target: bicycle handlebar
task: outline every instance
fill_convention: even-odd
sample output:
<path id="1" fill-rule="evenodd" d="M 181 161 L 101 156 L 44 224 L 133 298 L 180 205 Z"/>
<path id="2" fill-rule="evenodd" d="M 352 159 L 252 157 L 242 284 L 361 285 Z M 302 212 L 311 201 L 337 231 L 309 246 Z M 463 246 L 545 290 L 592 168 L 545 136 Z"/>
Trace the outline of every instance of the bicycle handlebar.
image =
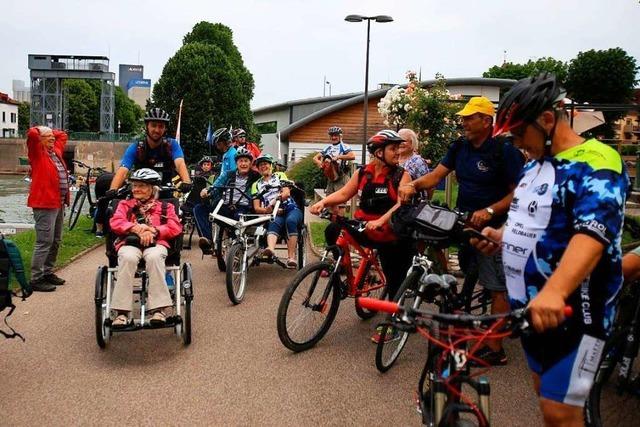
<path id="1" fill-rule="evenodd" d="M 354 219 L 350 219 L 340 215 L 332 213 L 329 209 L 325 208 L 317 215 L 321 218 L 355 229 L 357 232 L 361 232 L 365 231 L 367 221 L 363 221 Z"/>

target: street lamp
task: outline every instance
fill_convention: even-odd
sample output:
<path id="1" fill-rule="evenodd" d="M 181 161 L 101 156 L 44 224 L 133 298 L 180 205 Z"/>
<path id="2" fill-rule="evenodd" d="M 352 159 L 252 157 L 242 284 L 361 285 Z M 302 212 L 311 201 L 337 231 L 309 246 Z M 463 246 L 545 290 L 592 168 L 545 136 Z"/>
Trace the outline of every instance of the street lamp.
<path id="1" fill-rule="evenodd" d="M 376 22 L 383 23 L 392 22 L 393 18 L 386 15 L 381 15 L 368 17 L 360 15 L 349 15 L 345 17 L 345 21 L 350 22 L 358 22 L 367 21 L 367 35 L 366 54 L 365 77 L 364 100 L 364 112 L 363 135 L 362 158 L 362 165 L 366 164 L 366 154 L 367 132 L 368 104 L 368 82 L 369 60 L 370 25 L 370 23 L 373 19 Z"/>

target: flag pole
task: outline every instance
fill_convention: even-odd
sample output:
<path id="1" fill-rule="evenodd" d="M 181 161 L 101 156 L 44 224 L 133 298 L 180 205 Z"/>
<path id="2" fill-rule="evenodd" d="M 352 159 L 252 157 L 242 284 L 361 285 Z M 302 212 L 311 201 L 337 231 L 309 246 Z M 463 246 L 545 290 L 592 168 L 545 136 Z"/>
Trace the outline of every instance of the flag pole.
<path id="1" fill-rule="evenodd" d="M 178 118 L 177 124 L 176 133 L 175 139 L 180 143 L 180 134 L 181 122 L 181 118 L 183 103 L 183 99 L 181 99 L 179 107 Z"/>

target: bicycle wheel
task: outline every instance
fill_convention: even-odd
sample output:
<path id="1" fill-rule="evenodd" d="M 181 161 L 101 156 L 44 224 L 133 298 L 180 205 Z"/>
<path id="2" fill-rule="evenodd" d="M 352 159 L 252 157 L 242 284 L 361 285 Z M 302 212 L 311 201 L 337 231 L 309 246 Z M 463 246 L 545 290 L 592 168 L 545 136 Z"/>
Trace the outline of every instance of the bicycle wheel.
<path id="1" fill-rule="evenodd" d="M 307 259 L 306 254 L 306 247 L 308 236 L 308 234 L 306 225 L 302 225 L 298 238 L 297 247 L 297 258 L 298 270 L 301 270 L 306 264 Z"/>
<path id="2" fill-rule="evenodd" d="M 369 264 L 366 272 L 364 276 L 365 280 L 361 283 L 358 286 L 359 295 L 354 299 L 356 312 L 359 317 L 364 320 L 370 319 L 377 314 L 377 311 L 371 311 L 360 307 L 359 300 L 360 297 L 366 297 L 378 299 L 385 299 L 387 295 L 388 291 L 386 284 L 383 279 L 374 268 Z"/>
<path id="3" fill-rule="evenodd" d="M 229 250 L 227 255 L 226 286 L 228 296 L 232 303 L 236 305 L 242 302 L 246 287 L 248 264 L 245 258 L 245 250 L 241 242 L 237 242 L 232 245 Z"/>
<path id="4" fill-rule="evenodd" d="M 379 340 L 376 350 L 375 363 L 378 370 L 383 373 L 389 370 L 393 365 L 401 353 L 409 337 L 409 332 L 402 331 L 398 331 L 396 336 L 393 340 L 385 342 L 384 338 Z M 397 297 L 394 300 L 400 305 L 404 307 L 407 303 L 413 307 L 416 295 L 415 293 L 419 285 L 419 280 L 422 274 L 421 269 L 415 268 L 406 278 L 401 285 L 398 291 Z M 394 326 L 388 325 L 382 326 L 381 337 L 396 333 Z M 391 315 L 387 319 L 388 323 L 395 317 Z"/>
<path id="5" fill-rule="evenodd" d="M 79 190 L 76 194 L 70 211 L 69 220 L 69 230 L 72 230 L 75 226 L 79 218 L 86 196 L 86 191 L 83 186 L 83 188 Z"/>
<path id="6" fill-rule="evenodd" d="M 338 283 L 339 277 L 333 274 L 333 265 L 328 262 L 323 261 L 306 266 L 296 274 L 283 295 L 279 305 L 277 316 L 277 325 L 278 335 L 283 345 L 294 352 L 304 351 L 312 347 L 326 334 L 336 315 L 340 302 L 340 292 Z"/>
<path id="7" fill-rule="evenodd" d="M 182 333 L 183 345 L 188 346 L 192 341 L 192 328 L 191 324 L 192 314 L 193 289 L 192 272 L 191 264 L 185 263 L 182 267 L 182 278 L 183 282 L 181 287 L 183 295 L 182 296 L 183 305 L 182 324 L 183 326 Z"/>

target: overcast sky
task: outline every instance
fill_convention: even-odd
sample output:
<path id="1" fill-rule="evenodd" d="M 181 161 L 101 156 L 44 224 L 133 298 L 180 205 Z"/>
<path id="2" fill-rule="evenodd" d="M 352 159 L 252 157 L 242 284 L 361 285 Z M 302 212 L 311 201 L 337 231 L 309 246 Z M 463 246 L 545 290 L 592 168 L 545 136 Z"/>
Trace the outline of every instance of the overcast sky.
<path id="1" fill-rule="evenodd" d="M 406 70 L 421 70 L 423 79 L 432 78 L 437 71 L 448 77 L 474 77 L 503 60 L 504 50 L 508 61 L 521 62 L 546 56 L 569 61 L 580 51 L 621 47 L 640 61 L 640 47 L 637 34 L 640 11 L 639 0 L 537 0 L 533 1 L 499 0 L 359 0 L 296 1 L 292 0 L 179 0 L 55 0 L 2 0 L 0 19 L 0 91 L 11 94 L 11 79 L 29 80 L 27 53 L 103 55 L 110 57 L 110 70 L 117 73 L 119 63 L 145 65 L 145 78 L 157 81 L 167 60 L 179 49 L 184 35 L 199 21 L 222 22 L 234 31 L 234 40 L 255 80 L 254 108 L 294 99 L 323 96 L 323 77 L 330 81 L 333 94 L 363 91 L 367 23 L 349 23 L 343 20 L 347 14 L 390 15 L 395 19 L 392 23 L 371 23 L 370 89 L 382 82 L 403 82 Z"/>

